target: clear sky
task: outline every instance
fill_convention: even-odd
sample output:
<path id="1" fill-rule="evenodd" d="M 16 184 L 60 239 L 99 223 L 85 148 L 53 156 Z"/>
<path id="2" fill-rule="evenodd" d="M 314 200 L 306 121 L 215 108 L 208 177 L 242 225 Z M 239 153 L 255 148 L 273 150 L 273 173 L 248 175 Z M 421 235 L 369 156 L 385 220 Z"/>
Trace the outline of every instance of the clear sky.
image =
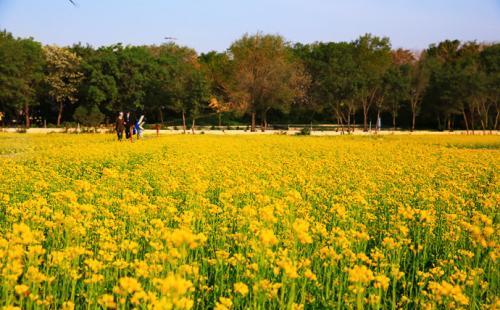
<path id="1" fill-rule="evenodd" d="M 166 36 L 176 37 L 178 44 L 190 46 L 201 52 L 212 50 L 222 51 L 245 32 L 254 33 L 258 31 L 281 34 L 290 41 L 308 43 L 316 41 L 349 41 L 367 32 L 390 37 L 393 46 L 414 49 L 426 48 L 429 44 L 445 39 L 476 40 L 483 42 L 500 41 L 500 0 L 75 0 L 76 8 L 67 0 L 0 0 L 0 28 L 11 32 L 16 36 L 26 37 L 30 36 L 46 44 L 70 45 L 79 42 L 97 46 L 120 42 L 127 44 L 161 44 Z"/>

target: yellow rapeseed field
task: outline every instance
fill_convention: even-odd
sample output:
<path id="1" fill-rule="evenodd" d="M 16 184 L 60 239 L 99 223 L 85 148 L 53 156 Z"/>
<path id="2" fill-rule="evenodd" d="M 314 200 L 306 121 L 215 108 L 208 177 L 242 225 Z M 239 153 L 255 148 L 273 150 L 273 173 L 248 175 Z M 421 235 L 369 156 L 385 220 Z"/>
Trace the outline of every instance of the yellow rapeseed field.
<path id="1" fill-rule="evenodd" d="M 180 309 L 198 308 L 233 309 L 372 308 L 377 309 L 456 308 L 475 309 L 500 307 L 499 268 L 500 140 L 499 136 L 420 136 L 320 137 L 188 135 L 153 137 L 134 143 L 115 141 L 113 135 L 44 135 L 0 134 L 0 308 L 47 309 L 99 308 Z"/>

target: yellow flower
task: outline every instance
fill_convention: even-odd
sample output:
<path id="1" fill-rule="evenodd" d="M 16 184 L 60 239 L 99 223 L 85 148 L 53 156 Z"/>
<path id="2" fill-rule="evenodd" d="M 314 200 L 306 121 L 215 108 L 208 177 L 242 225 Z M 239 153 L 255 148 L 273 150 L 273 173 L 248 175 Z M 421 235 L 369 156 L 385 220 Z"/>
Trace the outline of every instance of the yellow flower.
<path id="1" fill-rule="evenodd" d="M 348 278 L 350 282 L 355 283 L 365 284 L 365 285 L 372 281 L 374 279 L 373 272 L 365 266 L 363 265 L 359 266 L 357 265 L 352 268 L 348 270 Z"/>
<path id="2" fill-rule="evenodd" d="M 383 275 L 379 275 L 375 276 L 375 282 L 374 287 L 377 288 L 382 288 L 384 291 L 388 289 L 389 284 L 390 280 L 387 276 Z"/>
<path id="3" fill-rule="evenodd" d="M 299 241 L 303 244 L 307 244 L 312 243 L 312 239 L 308 232 L 309 228 L 309 223 L 306 221 L 302 219 L 297 219 L 293 224 L 293 229 Z"/>
<path id="4" fill-rule="evenodd" d="M 241 294 L 242 296 L 246 296 L 248 294 L 249 290 L 247 285 L 241 282 L 238 282 L 234 284 L 234 292 L 237 293 Z"/>
<path id="5" fill-rule="evenodd" d="M 21 284 L 15 286 L 15 290 L 16 294 L 22 297 L 27 297 L 25 296 L 29 295 L 29 287 L 27 285 Z"/>
<path id="6" fill-rule="evenodd" d="M 497 214 L 500 203 L 497 135 L 393 135 L 298 138 L 274 136 L 148 136 L 140 143 L 111 143 L 111 135 L 19 135 L 0 133 L 0 285 L 4 290 L 0 308 L 12 306 L 49 309 L 79 307 L 82 301 L 91 308 L 188 309 L 205 305 L 221 308 L 334 307 L 326 299 L 343 287 L 341 296 L 332 296 L 345 308 L 369 307 L 378 308 L 477 308 L 500 307 L 496 297 L 497 263 L 500 253 Z M 76 295 L 74 300 L 54 293 L 73 289 Z M 392 305 L 391 287 L 399 289 L 396 304 Z M 439 248 L 438 240 L 449 247 Z"/>
<path id="7" fill-rule="evenodd" d="M 157 288 L 164 295 L 178 297 L 182 296 L 194 290 L 192 282 L 183 278 L 183 277 L 170 273 L 166 278 L 162 279 L 153 279 L 153 282 Z"/>
<path id="8" fill-rule="evenodd" d="M 459 285 L 453 285 L 445 281 L 438 282 L 430 281 L 429 284 L 429 288 L 433 294 L 433 296 L 439 304 L 447 304 L 444 298 L 451 298 L 459 304 L 464 306 L 468 305 L 469 301 L 468 297 L 463 294 L 462 289 Z"/>
<path id="9" fill-rule="evenodd" d="M 62 304 L 62 308 L 60 309 L 65 310 L 73 310 L 75 307 L 74 303 L 70 301 L 67 301 Z"/>
<path id="10" fill-rule="evenodd" d="M 306 269 L 304 273 L 304 276 L 308 279 L 312 281 L 315 281 L 317 278 L 315 274 L 309 269 Z"/>
<path id="11" fill-rule="evenodd" d="M 294 310 L 302 310 L 304 309 L 304 305 L 303 304 L 299 304 L 293 303 L 291 309 Z"/>
<path id="12" fill-rule="evenodd" d="M 298 278 L 297 268 L 294 263 L 287 258 L 284 258 L 277 262 L 277 264 L 283 271 L 287 277 L 291 279 L 294 279 Z"/>
<path id="13" fill-rule="evenodd" d="M 217 302 L 214 309 L 217 310 L 228 310 L 232 308 L 233 304 L 231 299 L 230 298 L 220 297 L 219 300 L 219 302 Z"/>
<path id="14" fill-rule="evenodd" d="M 268 229 L 264 229 L 259 232 L 259 238 L 263 245 L 268 246 L 272 246 L 277 244 L 278 242 L 278 240 L 274 234 L 274 233 L 272 230 Z"/>
<path id="15" fill-rule="evenodd" d="M 84 280 L 84 283 L 89 284 L 94 284 L 102 282 L 105 279 L 103 275 L 99 274 L 93 274 L 90 276 L 91 277 Z"/>
<path id="16" fill-rule="evenodd" d="M 142 287 L 140 283 L 139 283 L 137 279 L 129 277 L 123 277 L 119 279 L 118 286 L 113 287 L 113 292 L 120 295 L 127 296 L 125 295 L 130 295 L 138 291 L 142 291 Z"/>
<path id="17" fill-rule="evenodd" d="M 110 309 L 116 309 L 117 305 L 114 300 L 114 298 L 112 295 L 108 294 L 103 294 L 105 295 L 101 295 L 98 300 L 99 306 L 100 304 L 103 308 Z"/>
<path id="18" fill-rule="evenodd" d="M 180 297 L 182 298 L 178 298 L 174 299 L 174 304 L 176 309 L 190 309 L 193 307 L 194 303 L 195 302 L 191 299 L 184 297 Z"/>
<path id="19" fill-rule="evenodd" d="M 189 248 L 193 249 L 201 245 L 206 241 L 206 236 L 202 233 L 198 234 L 194 234 L 191 230 L 187 229 L 175 229 L 168 235 L 170 240 L 175 247 L 180 247 L 186 244 Z"/>
<path id="20" fill-rule="evenodd" d="M 91 271 L 96 273 L 100 271 L 104 268 L 104 264 L 100 261 L 93 259 L 87 259 L 86 258 L 85 263 Z"/>

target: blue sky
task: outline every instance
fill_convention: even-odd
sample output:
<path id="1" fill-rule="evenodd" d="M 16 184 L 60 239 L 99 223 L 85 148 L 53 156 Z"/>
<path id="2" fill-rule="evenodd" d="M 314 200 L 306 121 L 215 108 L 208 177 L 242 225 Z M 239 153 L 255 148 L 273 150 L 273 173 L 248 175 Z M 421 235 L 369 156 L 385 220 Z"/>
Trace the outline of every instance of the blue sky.
<path id="1" fill-rule="evenodd" d="M 87 43 L 97 46 L 120 42 L 127 44 L 161 44 L 166 36 L 178 37 L 177 43 L 190 46 L 201 52 L 212 50 L 222 51 L 245 32 L 254 33 L 258 31 L 281 34 L 290 41 L 308 43 L 316 41 L 349 41 L 367 32 L 390 37 L 393 46 L 414 49 L 426 48 L 429 44 L 445 39 L 475 40 L 482 41 L 500 41 L 500 0 L 307 0 L 129 0 L 75 0 L 79 6 L 75 7 L 66 0 L 0 0 L 0 29 L 6 29 L 17 36 L 25 37 L 30 36 L 46 44 L 70 45 L 77 42 Z"/>

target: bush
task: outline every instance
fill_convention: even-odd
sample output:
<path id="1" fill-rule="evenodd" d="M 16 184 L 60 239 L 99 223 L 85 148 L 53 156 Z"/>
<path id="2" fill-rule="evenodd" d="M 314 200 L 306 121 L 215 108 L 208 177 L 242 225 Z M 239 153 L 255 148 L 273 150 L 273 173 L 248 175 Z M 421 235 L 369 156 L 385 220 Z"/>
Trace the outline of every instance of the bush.
<path id="1" fill-rule="evenodd" d="M 61 124 L 61 128 L 62 127 L 66 129 L 70 128 L 74 128 L 77 127 L 77 123 L 73 122 L 64 122 Z"/>
<path id="2" fill-rule="evenodd" d="M 309 127 L 304 127 L 296 134 L 299 135 L 311 135 L 311 128 Z"/>
<path id="3" fill-rule="evenodd" d="M 94 127 L 96 127 L 102 123 L 105 117 L 105 115 L 100 111 L 98 107 L 94 105 L 94 106 L 88 108 L 84 106 L 79 106 L 75 111 L 73 116 L 75 120 L 85 126 Z"/>

